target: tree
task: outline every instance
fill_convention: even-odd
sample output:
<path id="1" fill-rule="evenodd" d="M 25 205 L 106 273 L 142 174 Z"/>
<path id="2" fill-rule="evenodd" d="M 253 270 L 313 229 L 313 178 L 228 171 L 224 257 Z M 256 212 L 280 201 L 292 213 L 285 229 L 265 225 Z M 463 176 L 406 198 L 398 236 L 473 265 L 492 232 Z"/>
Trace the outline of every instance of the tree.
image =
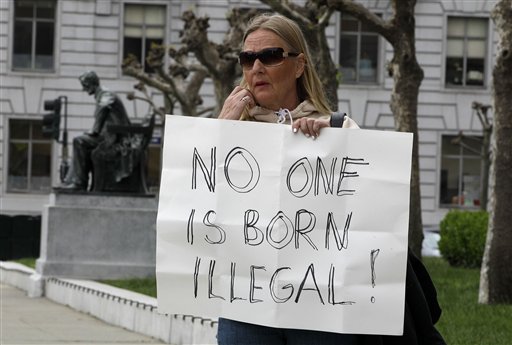
<path id="1" fill-rule="evenodd" d="M 512 98 L 509 93 L 512 88 L 512 0 L 499 0 L 493 9 L 491 15 L 499 35 L 499 46 L 495 65 L 493 69 L 493 103 L 494 115 L 489 202 L 489 222 L 487 238 L 481 271 L 479 297 L 479 302 L 487 304 L 502 303 L 512 303 L 512 232 L 510 228 L 512 221 L 512 173 L 512 111 Z"/>
<path id="2" fill-rule="evenodd" d="M 384 37 L 392 46 L 394 51 L 392 60 L 387 65 L 388 74 L 393 77 L 394 85 L 392 90 L 390 107 L 393 113 L 395 121 L 395 130 L 402 132 L 409 132 L 414 134 L 413 141 L 409 227 L 409 244 L 412 250 L 417 256 L 421 257 L 421 252 L 423 237 L 419 172 L 418 126 L 417 113 L 419 88 L 423 79 L 423 72 L 416 58 L 415 45 L 415 22 L 414 11 L 417 0 L 391 0 L 393 15 L 388 21 L 379 17 L 360 4 L 349 0 L 328 0 L 328 5 L 334 9 L 351 15 L 367 25 Z"/>
<path id="3" fill-rule="evenodd" d="M 192 11 L 186 11 L 181 15 L 184 22 L 184 29 L 180 32 L 182 46 L 178 49 L 170 46 L 167 50 L 170 60 L 168 71 L 164 70 L 165 65 L 164 60 L 166 52 L 166 47 L 159 45 L 152 46 L 146 60 L 147 64 L 154 70 L 154 74 L 145 73 L 140 64 L 134 56 L 129 56 L 123 63 L 122 69 L 124 74 L 134 77 L 144 84 L 161 91 L 166 102 L 166 110 L 168 114 L 177 102 L 183 115 L 192 116 L 217 116 L 225 99 L 233 89 L 236 79 L 241 76 L 241 70 L 238 64 L 238 54 L 244 30 L 248 19 L 256 13 L 256 9 L 251 10 L 233 9 L 227 18 L 230 25 L 222 44 L 216 44 L 208 39 L 209 17 L 198 18 Z M 214 107 L 201 109 L 202 99 L 199 94 L 202 85 L 207 77 L 212 78 L 216 103 Z"/>
<path id="4" fill-rule="evenodd" d="M 492 107 L 489 105 L 485 105 L 475 101 L 472 104 L 472 108 L 476 110 L 479 119 L 482 126 L 483 136 L 482 148 L 480 154 L 482 161 L 482 168 L 480 194 L 480 206 L 481 210 L 487 210 L 488 196 L 489 175 L 490 165 L 490 144 L 492 133 L 492 123 L 488 115 L 488 110 Z"/>

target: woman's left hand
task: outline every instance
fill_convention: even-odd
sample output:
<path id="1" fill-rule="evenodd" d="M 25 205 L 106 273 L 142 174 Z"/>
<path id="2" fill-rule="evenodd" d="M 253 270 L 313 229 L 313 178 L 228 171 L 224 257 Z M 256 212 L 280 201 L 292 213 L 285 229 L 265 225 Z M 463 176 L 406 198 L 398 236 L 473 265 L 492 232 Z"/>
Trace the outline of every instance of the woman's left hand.
<path id="1" fill-rule="evenodd" d="M 330 119 L 323 119 L 303 117 L 298 119 L 294 121 L 292 126 L 293 132 L 297 132 L 300 129 L 306 137 L 311 137 L 315 140 L 320 134 L 320 129 L 326 127 L 330 127 Z"/>

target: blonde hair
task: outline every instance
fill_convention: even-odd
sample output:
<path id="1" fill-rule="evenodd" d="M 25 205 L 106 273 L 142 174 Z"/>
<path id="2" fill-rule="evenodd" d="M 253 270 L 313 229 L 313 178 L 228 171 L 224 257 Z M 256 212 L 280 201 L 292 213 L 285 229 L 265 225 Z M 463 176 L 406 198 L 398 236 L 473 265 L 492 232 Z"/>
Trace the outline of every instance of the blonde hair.
<path id="1" fill-rule="evenodd" d="M 330 114 L 331 110 L 329 106 L 320 80 L 317 73 L 312 64 L 311 56 L 304 36 L 298 25 L 292 20 L 284 16 L 277 14 L 266 13 L 253 17 L 249 24 L 242 41 L 243 46 L 248 35 L 257 30 L 267 30 L 272 32 L 279 36 L 289 47 L 291 51 L 304 54 L 305 60 L 305 66 L 303 74 L 297 80 L 297 91 L 300 101 L 309 100 L 320 113 Z M 239 86 L 245 87 L 248 85 L 243 76 Z"/>

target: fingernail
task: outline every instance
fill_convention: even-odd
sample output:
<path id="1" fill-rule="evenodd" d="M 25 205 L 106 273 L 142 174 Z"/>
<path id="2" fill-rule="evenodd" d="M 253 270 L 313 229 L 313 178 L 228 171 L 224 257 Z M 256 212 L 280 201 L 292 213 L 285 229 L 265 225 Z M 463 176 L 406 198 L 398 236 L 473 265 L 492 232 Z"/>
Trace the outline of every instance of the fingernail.
<path id="1" fill-rule="evenodd" d="M 312 139 L 315 140 L 316 140 L 316 136 L 313 136 Z"/>
<path id="2" fill-rule="evenodd" d="M 297 128 L 293 128 L 293 132 L 296 133 L 297 133 Z"/>
<path id="3" fill-rule="evenodd" d="M 305 136 L 309 138 L 311 136 L 309 134 L 305 134 Z"/>

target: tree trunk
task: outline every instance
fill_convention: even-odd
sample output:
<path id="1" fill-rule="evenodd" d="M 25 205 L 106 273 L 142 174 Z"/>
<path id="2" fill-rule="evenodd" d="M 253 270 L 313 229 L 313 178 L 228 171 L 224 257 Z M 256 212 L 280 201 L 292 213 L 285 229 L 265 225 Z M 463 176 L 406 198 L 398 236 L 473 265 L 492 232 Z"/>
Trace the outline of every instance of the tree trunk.
<path id="1" fill-rule="evenodd" d="M 390 74 L 392 74 L 394 81 L 390 107 L 394 115 L 396 131 L 413 133 L 412 167 L 411 172 L 409 230 L 409 245 L 414 253 L 421 258 L 423 235 L 419 170 L 418 125 L 417 118 L 418 98 L 419 90 L 423 77 L 423 71 L 417 62 L 415 50 L 415 22 L 414 11 L 416 0 L 393 0 L 393 6 L 395 10 L 394 27 L 400 29 L 395 31 L 393 43 L 394 55 L 389 67 Z"/>
<path id="2" fill-rule="evenodd" d="M 493 70 L 494 136 L 492 144 L 492 158 L 490 178 L 490 194 L 489 203 L 490 211 L 487 238 L 481 271 L 479 298 L 480 304 L 512 303 L 512 231 L 510 227 L 512 223 L 512 161 L 512 98 L 510 94 L 512 87 L 512 0 L 500 0 L 493 9 L 492 14 L 500 39 L 496 63 Z"/>
<path id="3" fill-rule="evenodd" d="M 419 88 L 423 78 L 423 71 L 417 62 L 415 50 L 415 22 L 414 11 L 417 0 L 392 0 L 393 16 L 390 21 L 386 21 L 372 13 L 361 4 L 347 0 L 328 0 L 328 5 L 337 10 L 352 15 L 383 36 L 393 46 L 394 52 L 393 58 L 388 67 L 389 74 L 393 77 L 394 85 L 392 90 L 390 107 L 394 115 L 395 127 L 397 131 L 414 133 L 413 143 L 410 194 L 409 241 L 409 245 L 414 254 L 420 257 L 423 239 L 423 230 L 421 210 L 421 202 L 419 172 L 419 157 L 417 112 Z"/>
<path id="4" fill-rule="evenodd" d="M 325 28 L 315 24 L 312 29 L 304 30 L 310 48 L 313 60 L 313 65 L 316 66 L 318 75 L 322 83 L 327 99 L 332 110 L 337 111 L 338 107 L 338 98 L 337 91 L 338 89 L 337 68 L 332 59 L 329 46 L 325 32 Z"/>
<path id="5" fill-rule="evenodd" d="M 216 105 L 212 113 L 213 116 L 217 116 L 220 112 L 224 101 L 231 92 L 234 86 L 236 80 L 241 74 L 241 70 L 237 70 L 237 54 L 240 48 L 241 38 L 241 34 L 234 34 L 233 30 L 239 31 L 243 30 L 242 24 L 231 28 L 227 34 L 222 45 L 212 42 L 208 39 L 209 17 L 196 17 L 193 11 L 186 11 L 182 14 L 182 18 L 185 24 L 182 32 L 181 40 L 186 46 L 188 51 L 193 53 L 196 58 L 206 69 L 213 82 Z M 232 25 L 232 19 L 228 18 L 228 19 Z"/>

